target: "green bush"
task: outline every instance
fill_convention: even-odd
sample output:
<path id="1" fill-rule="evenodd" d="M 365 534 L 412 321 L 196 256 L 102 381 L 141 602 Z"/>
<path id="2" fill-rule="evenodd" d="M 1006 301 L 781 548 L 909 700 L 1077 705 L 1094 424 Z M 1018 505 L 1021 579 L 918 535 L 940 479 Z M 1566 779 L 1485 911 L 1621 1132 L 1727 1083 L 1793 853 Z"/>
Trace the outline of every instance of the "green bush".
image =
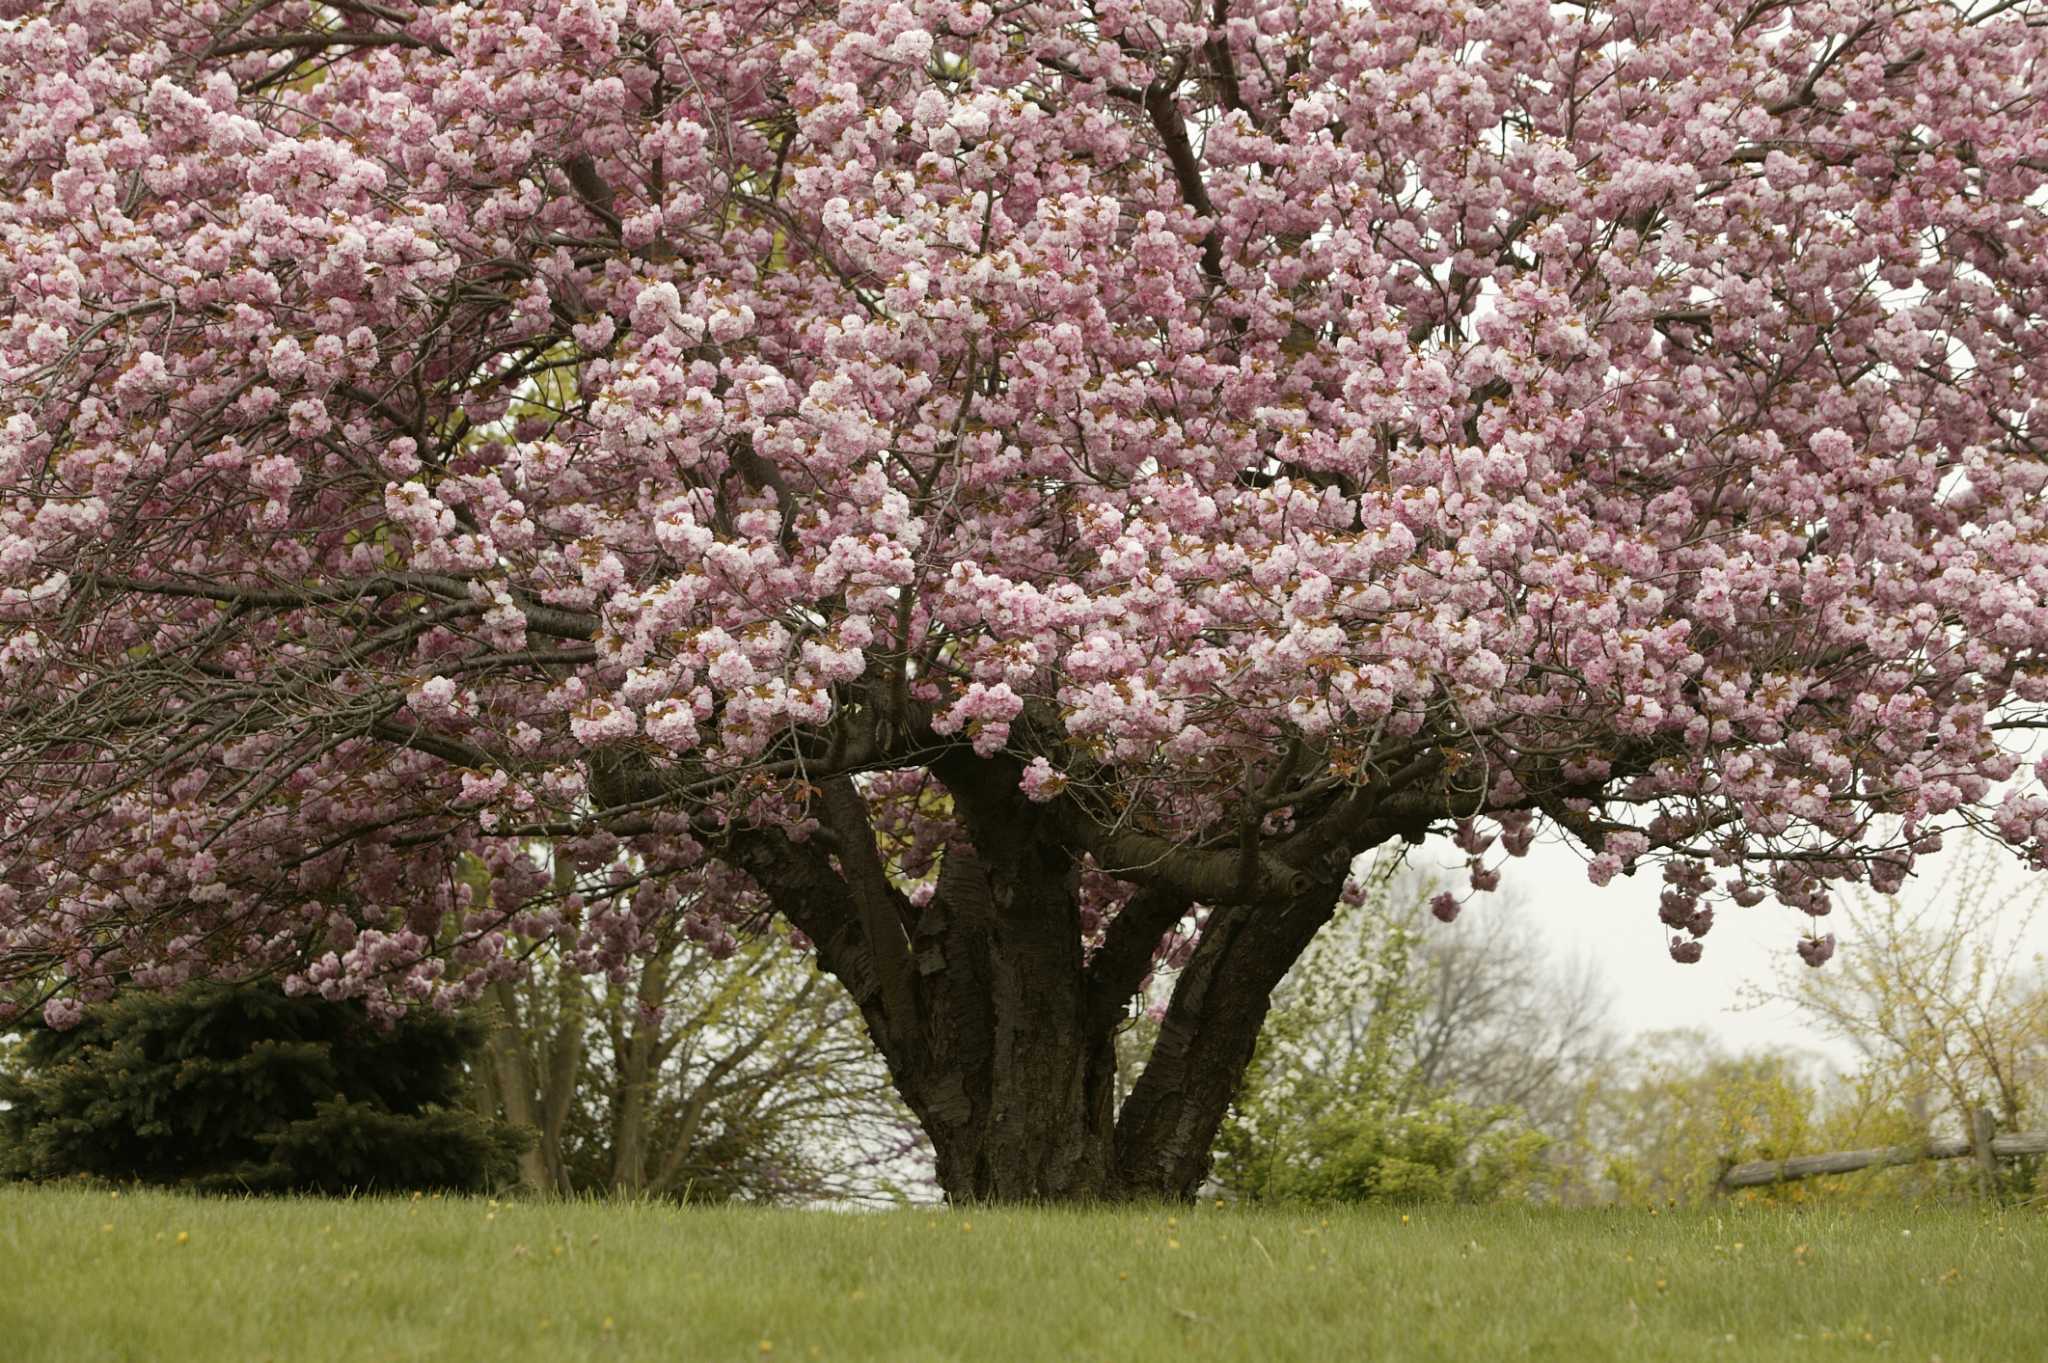
<path id="1" fill-rule="evenodd" d="M 1469 1103 L 1429 1085 L 1416 1062 L 1413 1036 L 1432 995 L 1416 914 L 1395 899 L 1404 890 L 1420 904 L 1428 892 L 1375 875 L 1364 897 L 1339 907 L 1335 922 L 1283 982 L 1236 1101 L 1218 1140 L 1215 1176 L 1223 1188 L 1250 1201 L 1474 1203 L 1527 1194 L 1545 1179 L 1547 1141 L 1512 1105 Z"/>
<path id="2" fill-rule="evenodd" d="M 133 994 L 92 1009 L 74 1029 L 31 1026 L 0 1079 L 0 1177 L 46 1180 L 80 1176 L 218 1191 L 333 1193 L 424 1188 L 479 1189 L 507 1178 L 524 1134 L 457 1107 L 468 1082 L 463 1066 L 481 1038 L 473 1024 L 440 1015 L 413 1015 L 381 1029 L 357 1004 L 287 996 L 269 986 L 204 984 L 167 995 Z"/>
<path id="3" fill-rule="evenodd" d="M 1241 1195 L 1258 1201 L 1373 1202 L 1400 1204 L 1483 1203 L 1517 1195 L 1542 1178 L 1547 1138 L 1515 1121 L 1513 1113 L 1480 1109 L 1447 1098 L 1408 1110 L 1341 1104 L 1289 1135 L 1235 1152 L 1229 1183 Z"/>

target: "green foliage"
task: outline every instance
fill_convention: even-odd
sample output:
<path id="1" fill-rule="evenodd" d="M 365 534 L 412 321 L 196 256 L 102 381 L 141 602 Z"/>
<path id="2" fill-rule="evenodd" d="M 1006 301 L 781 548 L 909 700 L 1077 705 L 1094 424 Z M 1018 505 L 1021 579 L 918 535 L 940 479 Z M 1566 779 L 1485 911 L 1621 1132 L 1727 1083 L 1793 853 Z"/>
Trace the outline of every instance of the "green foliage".
<path id="1" fill-rule="evenodd" d="M 1729 1165 L 1840 1150 L 1913 1145 L 1929 1135 L 1927 1114 L 1899 1104 L 1887 1081 L 1868 1072 L 1842 1079 L 1797 1053 L 1727 1053 L 1704 1031 L 1687 1029 L 1639 1037 L 1628 1056 L 1583 1084 L 1576 1120 L 1559 1132 L 1550 1153 L 1552 1187 L 1560 1200 L 1652 1207 L 1746 1204 L 1847 1206 L 1970 1200 L 1982 1193 L 1975 1165 L 1971 1161 L 1919 1162 L 1738 1190 L 1722 1201 L 1716 1183 Z"/>
<path id="2" fill-rule="evenodd" d="M 1602 1040 L 1598 997 L 1552 967 L 1506 916 L 1470 913 L 1449 926 L 1428 922 L 1422 910 L 1433 886 L 1379 874 L 1360 903 L 1343 908 L 1276 995 L 1274 1013 L 1217 1151 L 1223 1186 L 1248 1198 L 1426 1203 L 1511 1197 L 1656 1208 L 1708 1205 L 1728 1165 L 1840 1150 L 1913 1145 L 1931 1136 L 1962 1134 L 1974 1107 L 1989 1106 L 2005 1131 L 2038 1127 L 2048 1084 L 2048 972 L 2020 946 L 2037 884 L 2006 891 L 1993 848 L 1966 846 L 1920 904 L 1852 895 L 1843 907 L 1845 951 L 1826 971 L 1792 965 L 1776 988 L 1749 991 L 1753 1001 L 1794 1005 L 1862 1057 L 1854 1072 L 1839 1075 L 1796 1049 L 1729 1053 L 1706 1031 L 1653 1032 L 1618 1046 Z M 1986 1187 L 1972 1160 L 1924 1161 L 1738 1191 L 1727 1202 L 1841 1206 L 1979 1200 Z M 2003 1195 L 2018 1201 L 2040 1195 L 2045 1160 L 2015 1160 L 2002 1165 Z"/>
<path id="3" fill-rule="evenodd" d="M 268 1148 L 265 1164 L 250 1172 L 233 1171 L 194 1181 L 204 1190 L 307 1191 L 335 1195 L 353 1191 L 440 1188 L 476 1190 L 504 1182 L 525 1139 L 509 1127 L 486 1121 L 465 1110 L 438 1107 L 402 1115 L 368 1103 L 333 1099 L 320 1103 L 312 1117 L 292 1122 L 264 1140 Z M 268 1176 L 268 1186 L 255 1182 Z"/>
<path id="4" fill-rule="evenodd" d="M 1642 1205 L 1697 1204 L 1713 1196 L 1718 1173 L 1728 1164 L 1842 1150 L 1914 1145 L 1932 1136 L 1965 1134 L 1974 1108 L 1987 1106 L 2005 1130 L 2038 1127 L 2048 1083 L 2048 982 L 2022 949 L 2028 920 L 2042 890 L 2036 882 L 2011 883 L 2000 851 L 1981 839 L 1964 843 L 1914 903 L 1867 893 L 1845 895 L 1836 919 L 1845 949 L 1824 971 L 1787 963 L 1775 984 L 1745 990 L 1752 1004 L 1791 1005 L 1861 1059 L 1851 1072 L 1838 1076 L 1784 1051 L 1730 1055 L 1703 1031 L 1644 1036 L 1583 1083 L 1576 1112 L 1559 1129 L 1553 1157 L 1566 1198 Z M 1960 1159 L 1892 1166 L 1741 1191 L 1734 1200 L 1810 1205 L 1975 1200 L 1986 1190 L 1975 1162 Z M 2040 1161 L 2006 1161 L 2004 1193 L 2020 1199 L 2039 1187 Z"/>
<path id="5" fill-rule="evenodd" d="M 1755 1002 L 1792 1004 L 1827 1034 L 1851 1046 L 1864 1060 L 1852 1079 L 1858 1111 L 1885 1114 L 1906 1141 L 1933 1134 L 1964 1135 L 1976 1108 L 1989 1108 L 2002 1130 L 2037 1129 L 2048 1123 L 2048 962 L 2026 950 L 2029 928 L 2048 888 L 2039 877 L 2015 876 L 2005 851 L 1988 839 L 1971 836 L 1949 854 L 1940 875 L 1913 903 L 1865 892 L 1844 896 L 1840 930 L 1849 948 L 1828 971 L 1784 970 L 1774 984 L 1747 991 Z M 2043 1162 L 2032 1159 L 2009 1163 L 2006 1192 L 2020 1198 L 2039 1188 Z M 1958 1169 L 1950 1176 L 1923 1180 L 1933 1193 L 1982 1188 L 1974 1172 Z"/>
<path id="6" fill-rule="evenodd" d="M 1790 1059 L 1780 1056 L 1719 1054 L 1702 1033 L 1681 1032 L 1652 1035 L 1641 1042 L 1631 1064 L 1594 1092 L 1599 1111 L 1593 1152 L 1614 1201 L 1637 1206 L 1696 1203 L 1708 1197 L 1725 1165 L 1752 1160 L 1775 1159 L 1826 1149 L 1818 1090 Z"/>
<path id="7" fill-rule="evenodd" d="M 521 1140 L 510 1129 L 456 1108 L 468 1082 L 463 1066 L 480 1039 L 473 1024 L 424 1013 L 380 1029 L 357 1004 L 288 997 L 270 986 L 203 984 L 168 995 L 130 994 L 91 1010 L 68 1032 L 32 1026 L 0 1083 L 0 1176 L 34 1181 L 79 1176 L 220 1191 L 263 1192 L 485 1187 L 508 1174 Z"/>
<path id="8" fill-rule="evenodd" d="M 1413 1043 L 1432 996 L 1424 940 L 1401 894 L 1414 897 L 1415 885 L 1395 883 L 1385 871 L 1373 877 L 1362 902 L 1344 905 L 1280 989 L 1246 1080 L 1217 1144 L 1216 1177 L 1239 1197 L 1264 1201 L 1425 1203 L 1486 1202 L 1528 1191 L 1541 1181 L 1546 1137 L 1526 1126 L 1511 1106 L 1476 1104 L 1429 1088 Z"/>
<path id="9" fill-rule="evenodd" d="M 1491 1202 L 1522 1192 L 1541 1179 L 1547 1137 L 1514 1123 L 1512 1111 L 1480 1109 L 1446 1097 L 1403 1112 L 1383 1106 L 1337 1104 L 1285 1137 L 1235 1146 L 1227 1183 L 1243 1195 L 1260 1201 L 1371 1202 L 1406 1205 Z"/>

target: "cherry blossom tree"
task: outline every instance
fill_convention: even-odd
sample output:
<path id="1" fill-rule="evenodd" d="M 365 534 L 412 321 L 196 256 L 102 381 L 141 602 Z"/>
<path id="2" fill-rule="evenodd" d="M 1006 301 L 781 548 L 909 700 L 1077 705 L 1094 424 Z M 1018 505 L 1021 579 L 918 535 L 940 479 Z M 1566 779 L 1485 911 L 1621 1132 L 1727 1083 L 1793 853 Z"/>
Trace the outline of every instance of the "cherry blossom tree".
<path id="1" fill-rule="evenodd" d="M 1673 958 L 1696 960 L 1717 907 L 1776 899 L 1810 924 L 1843 881 L 1893 891 L 1947 828 L 1976 823 L 2041 862 L 2048 810 L 2026 743 L 2048 697 L 2047 395 L 2048 6 L 2033 0 L 576 0 L 0 0 L 0 422 L 0 970 L 55 1023 L 116 988 L 258 972 L 384 1009 L 476 998 L 547 940 L 578 968 L 617 976 L 675 920 L 711 950 L 780 913 L 849 989 L 960 1199 L 1190 1193 L 1280 978 L 1334 911 L 1361 852 L 1449 832 L 1482 890 L 1545 828 L 1582 845 L 1591 881 L 1661 867 Z M 1160 963 L 1178 967 L 1149 1066 L 1118 1104 L 1112 1037 Z M 1808 926 L 1798 950 L 1817 965 L 1834 943 Z"/>

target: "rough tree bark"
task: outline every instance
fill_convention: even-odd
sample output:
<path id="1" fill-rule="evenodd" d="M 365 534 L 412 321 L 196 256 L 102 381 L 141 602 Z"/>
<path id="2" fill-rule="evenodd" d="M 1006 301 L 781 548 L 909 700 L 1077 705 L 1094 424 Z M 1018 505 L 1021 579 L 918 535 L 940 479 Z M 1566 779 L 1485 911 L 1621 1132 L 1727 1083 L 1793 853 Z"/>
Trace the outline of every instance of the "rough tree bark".
<path id="1" fill-rule="evenodd" d="M 725 853 L 763 886 L 777 907 L 815 942 L 822 964 L 850 989 L 901 1093 L 932 1140 L 944 1193 L 953 1201 L 1069 1201 L 1193 1197 L 1208 1171 L 1212 1143 L 1247 1065 L 1274 988 L 1334 910 L 1351 857 L 1343 848 L 1315 845 L 1289 871 L 1282 896 L 1213 907 L 1199 945 L 1172 996 L 1153 1058 L 1120 1110 L 1116 1103 L 1115 1038 L 1161 937 L 1195 905 L 1197 895 L 1170 884 L 1145 887 L 1123 908 L 1092 958 L 1084 955 L 1080 913 L 1081 852 L 1065 837 L 1057 812 L 1025 801 L 1008 773 L 981 776 L 976 762 L 940 766 L 965 834 L 947 846 L 931 900 L 918 909 L 886 878 L 860 796 L 845 777 L 827 781 L 819 805 L 821 831 L 803 842 L 766 829 L 735 834 Z"/>
<path id="2" fill-rule="evenodd" d="M 1318 882 L 1286 902 L 1262 906 L 1230 906 L 1213 912 L 1191 960 L 1178 978 L 1152 1056 L 1125 1103 L 1118 1124 L 1118 1180 L 1125 1190 L 1171 1197 L 1191 1196 L 1209 1170 L 1212 1145 L 1251 1058 L 1275 988 L 1334 912 L 1342 887 L 1342 879 Z"/>

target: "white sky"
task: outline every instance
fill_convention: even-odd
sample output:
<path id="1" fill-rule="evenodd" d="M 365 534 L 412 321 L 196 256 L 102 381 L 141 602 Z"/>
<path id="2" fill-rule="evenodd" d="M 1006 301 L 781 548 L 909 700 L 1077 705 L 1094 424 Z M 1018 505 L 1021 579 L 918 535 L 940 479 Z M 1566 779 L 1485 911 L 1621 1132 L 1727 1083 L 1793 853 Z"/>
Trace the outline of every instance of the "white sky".
<path id="1" fill-rule="evenodd" d="M 1806 921 L 1802 914 L 1770 900 L 1749 909 L 1719 903 L 1702 961 L 1686 967 L 1668 958 L 1666 932 L 1655 917 L 1663 879 L 1653 867 L 1598 888 L 1586 881 L 1582 859 L 1563 844 L 1540 837 L 1527 857 L 1505 863 L 1500 895 L 1479 897 L 1466 907 L 1466 915 L 1512 912 L 1530 922 L 1560 960 L 1582 956 L 1595 962 L 1612 998 L 1611 1022 L 1623 1036 L 1667 1028 L 1698 1026 L 1715 1034 L 1732 1051 L 1779 1048 L 1849 1060 L 1847 1052 L 1820 1035 L 1799 1011 L 1788 1006 L 1746 1007 L 1740 1003 L 1744 984 L 1769 984 L 1787 961 L 1803 971 L 1793 951 Z M 1961 841 L 1951 838 L 1949 849 L 1925 860 L 1898 897 L 1908 905 L 1922 904 L 1939 889 L 1944 863 Z M 1442 868 L 1447 881 L 1455 885 L 1463 856 L 1445 842 L 1431 842 L 1409 858 L 1418 869 Z M 1839 936 L 1837 963 L 1858 947 L 1839 911 L 1821 923 Z M 2048 953 L 2048 913 L 2034 917 L 2025 940 L 2031 952 Z M 2006 862 L 1999 888 L 2021 885 L 2030 873 L 2010 854 L 2001 853 Z"/>

